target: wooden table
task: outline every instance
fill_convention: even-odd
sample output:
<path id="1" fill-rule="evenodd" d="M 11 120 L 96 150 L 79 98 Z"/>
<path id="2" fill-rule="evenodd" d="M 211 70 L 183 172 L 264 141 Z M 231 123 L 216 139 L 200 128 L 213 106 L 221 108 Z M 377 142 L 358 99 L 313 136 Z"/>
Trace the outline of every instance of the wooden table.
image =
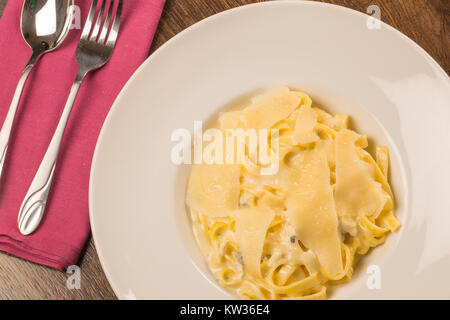
<path id="1" fill-rule="evenodd" d="M 66 288 L 67 274 L 57 271 L 0 253 L 0 299 L 115 299 L 115 296 L 102 270 L 93 241 L 91 238 L 81 263 L 81 290 L 70 290 Z M 449 36 L 449 19 L 450 1 L 446 0 L 321 0 L 321 1 L 345 6 L 365 13 L 369 5 L 378 5 L 381 10 L 381 19 L 404 33 L 415 41 L 437 60 L 447 73 L 450 73 L 449 56 L 450 43 Z M 165 8 L 151 50 L 150 54 L 169 39 L 187 27 L 204 18 L 216 13 L 233 7 L 259 1 L 243 0 L 167 0 Z M 6 4 L 8 0 L 0 0 L 0 16 Z"/>

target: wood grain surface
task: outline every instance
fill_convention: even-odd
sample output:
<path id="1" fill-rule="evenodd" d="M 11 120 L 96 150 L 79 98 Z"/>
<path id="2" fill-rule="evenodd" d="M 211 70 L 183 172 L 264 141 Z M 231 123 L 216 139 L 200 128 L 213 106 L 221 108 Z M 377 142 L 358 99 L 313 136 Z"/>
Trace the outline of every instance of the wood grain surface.
<path id="1" fill-rule="evenodd" d="M 81 269 L 81 289 L 69 290 L 66 286 L 66 282 L 69 275 L 19 259 L 0 253 L 0 299 L 115 299 L 115 296 L 101 268 L 93 240 L 89 239 L 86 251 L 80 265 Z M 446 72 L 450 74 L 449 56 L 450 42 L 449 33 L 450 1 L 446 0 L 320 0 L 322 1 L 348 7 L 366 13 L 367 8 L 371 5 L 378 5 L 381 10 L 381 19 L 402 32 L 419 44 L 443 67 Z M 242 5 L 261 1 L 241 0 L 167 0 L 165 8 L 151 49 L 150 54 L 169 39 L 187 27 L 209 16 L 227 9 Z M 6 4 L 8 0 L 0 0 L 0 16 Z"/>

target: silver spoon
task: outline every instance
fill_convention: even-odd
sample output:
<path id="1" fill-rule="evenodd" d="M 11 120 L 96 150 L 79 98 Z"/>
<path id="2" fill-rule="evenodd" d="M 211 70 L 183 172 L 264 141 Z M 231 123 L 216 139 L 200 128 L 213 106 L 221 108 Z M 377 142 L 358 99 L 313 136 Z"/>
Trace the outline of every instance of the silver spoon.
<path id="1" fill-rule="evenodd" d="M 32 50 L 32 55 L 23 72 L 20 78 L 9 109 L 0 132 L 0 177 L 1 177 L 6 155 L 11 131 L 14 119 L 19 103 L 25 83 L 31 70 L 35 64 L 42 55 L 55 49 L 64 41 L 69 31 L 73 16 L 73 11 L 71 7 L 73 4 L 73 0 L 25 0 L 24 3 L 21 16 L 21 31 L 23 37 Z"/>

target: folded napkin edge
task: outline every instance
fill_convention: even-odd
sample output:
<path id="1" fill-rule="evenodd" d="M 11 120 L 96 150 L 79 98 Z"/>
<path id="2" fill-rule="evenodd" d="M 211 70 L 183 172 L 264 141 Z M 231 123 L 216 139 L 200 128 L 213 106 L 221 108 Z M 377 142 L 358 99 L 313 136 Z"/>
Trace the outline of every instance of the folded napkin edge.
<path id="1" fill-rule="evenodd" d="M 61 242 L 59 245 L 60 250 L 66 257 L 61 254 L 55 253 L 51 250 L 44 251 L 15 239 L 8 235 L 0 234 L 0 250 L 10 255 L 14 256 L 37 263 L 46 265 L 52 267 L 57 266 L 57 270 L 63 270 L 72 265 L 76 264 L 83 248 L 76 248 L 70 245 Z M 68 254 L 69 251 L 72 254 Z"/>

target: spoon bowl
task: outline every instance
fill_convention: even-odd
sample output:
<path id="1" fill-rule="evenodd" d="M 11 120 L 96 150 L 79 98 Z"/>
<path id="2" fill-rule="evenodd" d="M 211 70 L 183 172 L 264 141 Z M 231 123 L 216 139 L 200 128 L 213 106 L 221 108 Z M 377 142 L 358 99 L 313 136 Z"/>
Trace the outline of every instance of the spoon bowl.
<path id="1" fill-rule="evenodd" d="M 72 20 L 73 12 L 72 8 L 73 0 L 26 0 L 24 3 L 21 18 L 21 31 L 24 39 L 34 52 L 47 52 L 55 49 L 63 42 L 69 31 Z"/>

